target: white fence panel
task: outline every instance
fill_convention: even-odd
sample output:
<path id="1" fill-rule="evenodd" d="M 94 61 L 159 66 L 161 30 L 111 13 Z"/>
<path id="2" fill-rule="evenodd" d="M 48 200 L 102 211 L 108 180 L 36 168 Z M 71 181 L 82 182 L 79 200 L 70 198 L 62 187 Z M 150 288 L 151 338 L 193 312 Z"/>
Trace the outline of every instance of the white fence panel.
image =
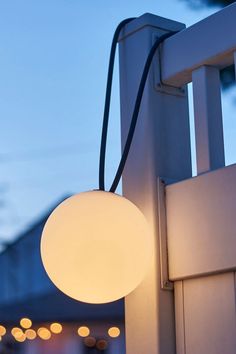
<path id="1" fill-rule="evenodd" d="M 199 22 L 170 38 L 166 40 L 163 46 L 162 73 L 162 81 L 168 85 L 179 87 L 191 81 L 191 72 L 203 65 L 213 66 L 221 69 L 233 64 L 233 54 L 236 49 L 236 3 L 231 5 Z"/>

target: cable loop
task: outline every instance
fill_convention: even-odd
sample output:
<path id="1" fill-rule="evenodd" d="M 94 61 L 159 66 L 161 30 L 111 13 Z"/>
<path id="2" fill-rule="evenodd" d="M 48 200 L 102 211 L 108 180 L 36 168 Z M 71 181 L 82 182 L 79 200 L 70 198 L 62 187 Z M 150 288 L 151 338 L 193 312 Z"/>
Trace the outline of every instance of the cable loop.
<path id="1" fill-rule="evenodd" d="M 130 149 L 133 138 L 138 117 L 144 90 L 147 78 L 152 61 L 156 51 L 161 43 L 167 38 L 178 32 L 174 32 L 169 32 L 161 36 L 156 40 L 149 53 L 145 63 L 136 98 L 133 112 L 131 120 L 130 126 L 125 144 L 119 164 L 113 181 L 109 191 L 115 193 L 117 187 L 121 178 L 125 165 Z M 107 136 L 109 117 L 112 83 L 114 63 L 115 57 L 116 47 L 120 33 L 123 27 L 135 18 L 131 18 L 123 21 L 119 24 L 114 34 L 111 48 L 107 81 L 106 94 L 104 110 L 102 133 L 100 152 L 99 175 L 99 190 L 105 190 L 105 160 L 106 152 Z"/>

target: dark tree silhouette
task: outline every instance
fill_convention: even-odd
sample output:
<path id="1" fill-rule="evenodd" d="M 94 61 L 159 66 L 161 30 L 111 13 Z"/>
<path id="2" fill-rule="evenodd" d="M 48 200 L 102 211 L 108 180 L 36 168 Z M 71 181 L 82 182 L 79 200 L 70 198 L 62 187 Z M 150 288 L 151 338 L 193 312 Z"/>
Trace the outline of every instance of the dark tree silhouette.
<path id="1" fill-rule="evenodd" d="M 191 6 L 198 7 L 202 7 L 202 5 L 211 6 L 217 6 L 222 7 L 227 6 L 235 2 L 234 0 L 184 0 Z"/>
<path id="2" fill-rule="evenodd" d="M 230 0 L 200 0 L 202 1 L 206 3 L 206 4 L 211 6 L 215 6 L 215 5 L 223 7 L 231 4 L 236 1 Z"/>
<path id="3" fill-rule="evenodd" d="M 232 84 L 235 83 L 235 72 L 234 65 L 231 66 L 226 68 L 220 71 L 221 82 L 224 89 L 231 87 Z"/>

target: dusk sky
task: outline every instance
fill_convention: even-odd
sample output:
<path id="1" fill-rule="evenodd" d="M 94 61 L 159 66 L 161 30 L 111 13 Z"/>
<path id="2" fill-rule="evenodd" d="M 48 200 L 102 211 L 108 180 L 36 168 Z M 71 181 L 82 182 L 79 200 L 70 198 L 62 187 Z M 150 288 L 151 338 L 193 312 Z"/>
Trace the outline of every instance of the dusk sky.
<path id="1" fill-rule="evenodd" d="M 68 194 L 98 188 L 98 160 L 107 69 L 111 41 L 115 28 L 120 21 L 128 17 L 136 17 L 148 12 L 182 22 L 189 26 L 219 10 L 215 8 L 192 9 L 184 0 L 148 0 L 114 1 L 102 0 L 98 1 L 84 0 L 9 0 L 0 2 L 0 181 L 0 220 L 1 226 L 0 239 L 7 240 L 15 238 L 62 197 Z M 120 147 L 119 142 L 119 106 L 118 73 L 116 68 L 112 104 L 106 175 L 108 186 L 112 178 L 119 158 Z M 233 87 L 225 93 L 223 98 L 226 154 L 227 164 L 236 162 L 235 141 L 236 133 L 236 123 L 232 116 L 236 98 Z"/>

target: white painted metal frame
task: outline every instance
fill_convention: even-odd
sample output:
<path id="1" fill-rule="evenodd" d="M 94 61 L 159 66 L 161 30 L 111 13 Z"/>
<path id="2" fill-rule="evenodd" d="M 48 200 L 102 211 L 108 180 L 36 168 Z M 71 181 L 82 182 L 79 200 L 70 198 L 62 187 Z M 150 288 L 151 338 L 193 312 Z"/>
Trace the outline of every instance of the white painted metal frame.
<path id="1" fill-rule="evenodd" d="M 193 82 L 193 92 L 195 119 L 197 170 L 198 174 L 222 167 L 224 166 L 224 151 L 221 100 L 220 93 L 219 70 L 233 64 L 235 59 L 236 43 L 235 38 L 236 2 L 220 11 L 173 36 L 166 40 L 163 46 L 161 65 L 162 80 L 165 85 L 172 87 L 180 87 L 186 83 Z"/>
<path id="2" fill-rule="evenodd" d="M 169 275 L 171 280 L 176 280 L 195 277 L 229 271 L 233 270 L 236 271 L 236 206 L 236 164 L 210 172 L 194 178 L 167 186 L 166 189 L 166 208 L 167 214 L 168 236 L 169 266 Z"/>
<path id="3" fill-rule="evenodd" d="M 179 87 L 192 81 L 192 72 L 198 68 L 204 65 L 216 67 L 221 69 L 230 65 L 233 64 L 233 55 L 236 49 L 235 33 L 236 3 L 231 5 L 184 30 L 172 37 L 166 40 L 163 46 L 162 75 L 163 82 L 171 86 Z"/>
<path id="4" fill-rule="evenodd" d="M 141 209 L 149 222 L 155 245 L 154 254 L 148 274 L 140 286 L 133 292 L 125 298 L 126 354 L 175 354 L 174 305 L 173 292 L 164 290 L 167 277 L 166 260 L 166 246 L 164 238 L 165 228 L 162 208 L 163 206 L 164 189 L 157 185 L 157 177 L 161 176 L 164 181 L 177 181 L 191 176 L 191 162 L 188 111 L 188 105 L 186 93 L 180 96 L 176 94 L 175 90 L 171 93 L 157 89 L 155 83 L 159 69 L 158 65 L 152 65 L 145 88 L 142 104 L 132 145 L 123 176 L 123 193 Z M 120 64 L 121 110 L 121 122 L 122 146 L 124 146 L 131 118 L 137 90 L 145 62 L 155 39 L 166 32 L 185 28 L 182 24 L 149 14 L 145 14 L 126 26 L 120 38 L 119 46 Z M 160 274 L 161 256 L 163 268 Z M 173 120 L 176 111 L 180 114 Z M 160 252 L 161 247 L 164 253 Z"/>
<path id="5" fill-rule="evenodd" d="M 221 272 L 236 268 L 236 263 L 229 256 L 226 250 L 233 251 L 236 247 L 236 235 L 234 239 L 234 216 L 229 223 L 229 216 L 236 207 L 236 186 L 235 166 L 217 171 L 213 174 L 211 171 L 224 167 L 224 147 L 219 69 L 236 62 L 236 3 L 228 7 L 185 30 L 171 38 L 167 39 L 163 47 L 162 60 L 162 76 L 165 82 L 172 85 L 178 83 L 183 84 L 192 80 L 193 84 L 193 95 L 196 147 L 197 171 L 198 175 L 209 173 L 201 177 L 166 187 L 167 203 L 167 218 L 170 279 L 182 279 L 186 277 L 207 274 L 211 272 Z M 225 265 L 221 262 L 213 261 L 214 256 L 205 259 L 201 258 L 200 253 L 204 254 L 204 247 L 210 248 L 211 243 L 215 253 L 225 259 Z M 184 53 L 183 64 L 173 60 L 182 50 Z M 190 41 L 194 43 L 193 52 L 189 57 L 186 52 L 189 48 Z M 201 264 L 201 269 L 190 270 L 197 264 Z M 189 256 L 192 260 L 188 267 Z M 198 54 L 194 53 L 197 46 Z M 217 217 L 221 210 L 222 215 Z M 223 234 L 217 238 L 218 233 Z M 211 238 L 215 235 L 214 242 Z M 219 200 L 218 204 L 215 199 Z M 205 232 L 201 227 L 205 228 Z"/>
<path id="6" fill-rule="evenodd" d="M 123 145 L 126 137 L 138 84 L 144 63 L 154 39 L 167 31 L 181 29 L 181 32 L 166 40 L 154 61 L 145 90 L 135 137 L 123 176 L 123 194 L 137 204 L 149 220 L 156 243 L 152 266 L 144 282 L 131 294 L 125 300 L 126 324 L 126 354 L 213 354 L 235 354 L 236 342 L 236 309 L 235 305 L 236 291 L 235 280 L 236 260 L 236 229 L 234 225 L 234 214 L 232 210 L 236 210 L 236 166 L 224 168 L 224 148 L 219 70 L 236 62 L 236 3 L 186 29 L 179 23 L 148 14 L 143 16 L 127 25 L 120 39 L 121 124 Z M 166 186 L 167 216 L 167 244 L 169 253 L 167 259 L 165 242 L 166 226 L 164 222 L 164 191 L 161 184 L 161 179 L 168 184 L 189 178 L 190 158 L 188 107 L 184 85 L 193 81 L 194 112 L 196 139 L 197 171 L 198 177 Z M 168 273 L 166 266 L 168 258 L 170 279 L 175 282 L 175 324 L 176 348 L 174 344 L 172 295 L 170 291 L 164 291 Z"/>
<path id="7" fill-rule="evenodd" d="M 235 63 L 236 69 L 236 3 L 166 40 L 163 47 L 162 60 L 162 79 L 166 85 L 179 87 L 189 82 L 193 81 L 193 95 L 195 130 L 196 145 L 197 177 L 179 183 L 175 183 L 166 187 L 166 203 L 167 225 L 169 272 L 170 279 L 175 282 L 175 302 L 176 348 L 177 354 L 235 354 L 236 342 L 236 308 L 235 304 L 236 292 L 236 222 L 235 218 L 236 206 L 236 165 L 224 167 L 224 149 L 221 98 L 219 70 Z"/>

